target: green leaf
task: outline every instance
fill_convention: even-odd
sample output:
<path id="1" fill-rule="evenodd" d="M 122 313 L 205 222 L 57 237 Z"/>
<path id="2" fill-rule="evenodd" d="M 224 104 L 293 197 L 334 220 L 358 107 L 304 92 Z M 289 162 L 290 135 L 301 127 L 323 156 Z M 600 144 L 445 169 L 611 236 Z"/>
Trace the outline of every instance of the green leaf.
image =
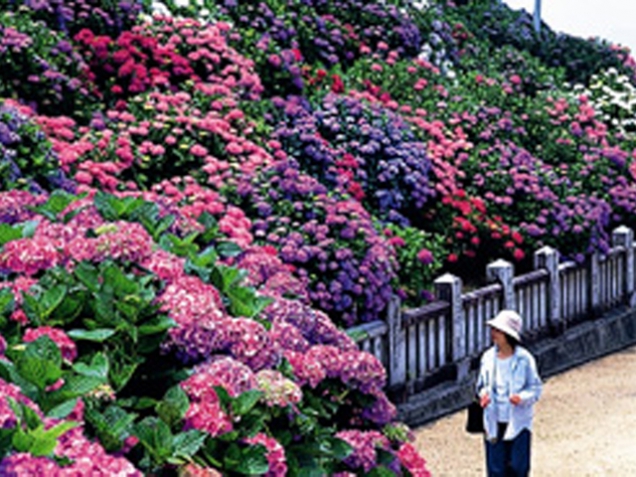
<path id="1" fill-rule="evenodd" d="M 87 262 L 83 261 L 75 266 L 74 274 L 87 289 L 95 294 L 99 290 L 100 286 L 99 277 L 99 273 L 96 267 Z"/>
<path id="2" fill-rule="evenodd" d="M 47 417 L 57 419 L 63 419 L 67 417 L 74 409 L 77 403 L 77 398 L 69 399 L 69 400 L 65 401 L 51 409 L 46 415 Z"/>
<path id="3" fill-rule="evenodd" d="M 368 475 L 370 476 L 368 477 L 395 477 L 395 473 L 387 468 L 388 467 L 376 467 L 370 471 Z"/>
<path id="4" fill-rule="evenodd" d="M 116 367 L 114 366 L 111 367 L 110 378 L 113 384 L 113 387 L 116 392 L 120 391 L 129 381 L 132 377 L 137 368 L 140 363 L 135 363 L 131 364 L 122 364 Z"/>
<path id="5" fill-rule="evenodd" d="M 30 449 L 34 441 L 34 437 L 29 433 L 25 431 L 18 427 L 12 437 L 12 445 L 14 449 L 18 452 L 28 452 Z"/>
<path id="6" fill-rule="evenodd" d="M 22 237 L 25 238 L 29 238 L 34 236 L 36 230 L 39 225 L 40 222 L 37 220 L 32 220 L 30 221 L 24 222 L 22 225 Z"/>
<path id="7" fill-rule="evenodd" d="M 220 386 L 216 385 L 212 387 L 215 391 L 222 407 L 224 411 L 229 412 L 232 402 L 232 398 L 226 390 Z"/>
<path id="8" fill-rule="evenodd" d="M 104 382 L 102 378 L 91 376 L 71 375 L 66 378 L 63 386 L 59 389 L 50 393 L 49 394 L 51 402 L 57 404 L 74 398 L 83 396 L 94 390 Z"/>
<path id="9" fill-rule="evenodd" d="M 98 191 L 94 196 L 93 202 L 97 210 L 103 218 L 109 221 L 115 221 L 120 218 L 119 211 L 119 206 L 117 202 L 117 198 L 110 194 L 106 193 L 102 191 Z"/>
<path id="10" fill-rule="evenodd" d="M 79 374 L 84 376 L 88 376 L 100 378 L 105 382 L 107 378 L 109 370 L 109 361 L 107 355 L 101 352 L 94 355 L 91 360 L 90 365 L 82 362 L 75 363 L 73 366 L 73 370 Z"/>
<path id="11" fill-rule="evenodd" d="M 13 437 L 16 431 L 16 428 L 0 428 L 0 461 L 12 451 L 12 443 Z"/>
<path id="12" fill-rule="evenodd" d="M 14 295 L 10 288 L 4 288 L 0 290 L 0 316 L 7 314 L 12 312 L 14 308 Z"/>
<path id="13" fill-rule="evenodd" d="M 108 326 L 112 326 L 116 325 L 118 321 L 115 312 L 114 305 L 115 297 L 112 288 L 108 287 L 95 294 L 95 300 L 93 303 L 93 307 L 96 315 L 95 317 L 100 323 Z"/>
<path id="14" fill-rule="evenodd" d="M 54 383 L 61 377 L 62 373 L 61 367 L 62 359 L 60 351 L 56 344 L 47 336 L 41 336 L 36 340 L 27 344 L 23 353 L 18 356 L 15 362 L 16 369 L 21 377 L 35 385 L 40 390 L 44 390 L 45 387 Z"/>
<path id="15" fill-rule="evenodd" d="M 79 198 L 61 189 L 56 189 L 49 197 L 49 199 L 44 203 L 34 208 L 35 211 L 53 221 L 55 221 L 58 214 L 68 207 L 73 202 Z"/>
<path id="16" fill-rule="evenodd" d="M 70 330 L 67 335 L 75 340 L 84 340 L 94 342 L 103 342 L 113 336 L 117 332 L 113 329 L 107 328 L 99 328 L 91 330 L 79 329 Z"/>
<path id="17" fill-rule="evenodd" d="M 111 286 L 116 296 L 121 297 L 125 297 L 131 295 L 136 295 L 139 291 L 139 286 L 133 277 L 128 277 L 118 266 L 111 262 L 110 264 L 106 265 L 102 273 L 105 286 Z"/>
<path id="18" fill-rule="evenodd" d="M 173 436 L 167 424 L 161 420 L 155 417 L 147 417 L 133 427 L 133 432 L 138 438 L 140 442 L 150 453 L 155 461 L 160 463 L 173 454 Z"/>
<path id="19" fill-rule="evenodd" d="M 229 308 L 230 313 L 234 316 L 242 316 L 251 318 L 259 315 L 267 306 L 273 302 L 273 298 L 258 296 L 253 288 L 247 287 L 234 287 L 225 291 L 230 301 Z"/>
<path id="20" fill-rule="evenodd" d="M 255 406 L 264 394 L 260 391 L 256 390 L 251 390 L 243 393 L 234 399 L 232 403 L 232 411 L 234 415 L 241 416 L 246 414 L 253 409 L 254 405 Z"/>
<path id="21" fill-rule="evenodd" d="M 160 333 L 164 332 L 176 326 L 176 322 L 172 319 L 164 315 L 160 315 L 150 320 L 144 324 L 138 327 L 139 335 L 142 336 Z"/>
<path id="22" fill-rule="evenodd" d="M 198 452 L 207 437 L 206 433 L 196 430 L 189 430 L 191 431 L 182 432 L 176 435 L 174 439 L 174 455 L 182 456 L 189 458 Z"/>
<path id="23" fill-rule="evenodd" d="M 47 430 L 41 427 L 32 432 L 33 440 L 28 451 L 31 454 L 35 456 L 46 456 L 51 455 L 56 446 L 58 438 L 70 430 L 80 425 L 80 422 L 70 421 L 65 421 Z"/>
<path id="24" fill-rule="evenodd" d="M 208 247 L 205 249 L 195 257 L 193 257 L 192 262 L 196 265 L 202 267 L 206 267 L 216 262 L 218 258 L 218 255 L 214 247 Z"/>
<path id="25" fill-rule="evenodd" d="M 57 285 L 45 291 L 45 293 L 40 297 L 41 303 L 41 318 L 45 319 L 50 316 L 57 307 L 61 304 L 65 297 L 68 290 L 66 286 L 62 285 Z"/>
<path id="26" fill-rule="evenodd" d="M 327 445 L 330 455 L 337 460 L 343 460 L 349 456 L 353 452 L 353 448 L 350 444 L 343 440 L 338 438 L 333 437 L 329 437 L 322 442 Z"/>
<path id="27" fill-rule="evenodd" d="M 225 460 L 227 468 L 230 470 L 247 475 L 261 475 L 266 473 L 269 469 L 269 465 L 266 456 L 266 450 L 264 446 L 260 445 L 251 446 L 240 449 L 234 444 L 228 452 Z M 234 449 L 239 449 L 238 452 Z"/>
<path id="28" fill-rule="evenodd" d="M 216 248 L 219 254 L 223 257 L 235 257 L 241 254 L 243 250 L 240 246 L 233 242 L 226 241 L 218 244 Z"/>
<path id="29" fill-rule="evenodd" d="M 212 215 L 207 212 L 202 213 L 197 220 L 197 221 L 203 225 L 205 229 L 201 236 L 201 242 L 204 244 L 210 244 L 213 240 L 219 236 L 218 223 L 216 219 Z"/>
<path id="30" fill-rule="evenodd" d="M 26 424 L 28 429 L 35 429 L 42 425 L 42 421 L 36 412 L 28 406 L 24 404 L 20 403 L 22 410 L 23 418 Z"/>
<path id="31" fill-rule="evenodd" d="M 159 417 L 171 427 L 178 423 L 185 415 L 189 407 L 190 402 L 184 390 L 178 385 L 169 389 L 162 400 L 157 405 L 156 410 Z"/>
<path id="32" fill-rule="evenodd" d="M 132 430 L 132 425 L 138 414 L 128 413 L 120 407 L 115 405 L 109 405 L 102 414 L 94 408 L 87 408 L 85 412 L 85 417 L 95 430 L 100 442 L 107 451 L 115 451 L 120 450 Z"/>
<path id="33" fill-rule="evenodd" d="M 23 293 L 23 302 L 22 307 L 25 313 L 29 319 L 33 322 L 38 325 L 42 324 L 42 309 L 40 305 L 40 301 L 29 293 Z"/>
<path id="34" fill-rule="evenodd" d="M 16 240 L 22 238 L 22 229 L 3 223 L 0 226 L 0 247 L 11 241 Z"/>

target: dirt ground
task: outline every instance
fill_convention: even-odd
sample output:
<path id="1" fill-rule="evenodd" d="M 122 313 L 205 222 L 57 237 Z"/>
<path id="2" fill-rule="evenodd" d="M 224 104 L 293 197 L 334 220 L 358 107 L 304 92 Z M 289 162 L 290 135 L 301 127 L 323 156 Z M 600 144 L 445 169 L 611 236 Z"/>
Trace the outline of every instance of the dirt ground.
<path id="1" fill-rule="evenodd" d="M 597 360 L 545 380 L 542 399 L 536 404 L 532 446 L 532 477 L 636 477 L 636 346 L 623 351 Z M 476 477 L 485 475 L 483 441 L 481 436 L 468 434 L 464 432 L 465 413 L 463 411 L 445 417 L 428 425 L 415 429 L 417 447 L 427 461 L 429 469 L 434 477 Z"/>

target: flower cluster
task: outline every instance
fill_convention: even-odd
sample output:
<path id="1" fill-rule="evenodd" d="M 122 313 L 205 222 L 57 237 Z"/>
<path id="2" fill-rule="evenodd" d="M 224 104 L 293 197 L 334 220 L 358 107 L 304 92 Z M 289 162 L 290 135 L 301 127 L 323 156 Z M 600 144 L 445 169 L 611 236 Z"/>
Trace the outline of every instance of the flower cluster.
<path id="1" fill-rule="evenodd" d="M 288 155 L 297 159 L 303 168 L 330 188 L 339 187 L 364 203 L 369 209 L 383 218 L 403 224 L 419 215 L 431 193 L 428 177 L 430 166 L 426 153 L 426 145 L 416 140 L 410 125 L 399 115 L 378 104 L 369 104 L 362 100 L 342 95 L 329 94 L 324 99 L 320 108 L 314 111 L 298 107 L 293 109 L 295 115 L 287 115 L 286 122 L 277 127 L 275 135 L 281 142 Z M 293 110 L 280 100 L 278 105 L 287 112 Z"/>
<path id="2" fill-rule="evenodd" d="M 196 367 L 192 376 L 182 382 L 181 386 L 187 394 L 190 400 L 190 404 L 184 419 L 186 429 L 190 428 L 203 430 L 214 436 L 230 432 L 233 427 L 231 419 L 224 411 L 213 386 L 221 386 L 233 397 L 250 390 L 257 389 L 258 385 L 254 374 L 250 368 L 231 358 L 221 358 L 203 364 Z"/>
<path id="3" fill-rule="evenodd" d="M 624 135 L 633 135 L 636 131 L 636 122 L 634 118 L 636 111 L 636 87 L 630 82 L 630 78 L 625 74 L 620 74 L 616 68 L 609 68 L 608 70 L 599 72 L 591 77 L 588 89 L 581 84 L 573 86 L 573 94 L 579 97 L 583 95 L 588 97 L 590 103 L 599 114 L 599 118 L 610 128 L 615 129 Z"/>
<path id="4" fill-rule="evenodd" d="M 84 108 L 94 100 L 91 96 L 89 88 L 82 75 L 86 65 L 82 57 L 73 49 L 72 45 L 64 36 L 50 30 L 40 23 L 34 21 L 27 16 L 4 11 L 0 16 L 0 97 L 18 99 L 28 104 L 41 114 L 85 114 Z"/>
<path id="5" fill-rule="evenodd" d="M 339 0 L 335 2 L 310 1 L 299 4 L 290 1 L 284 11 L 268 2 L 261 2 L 257 4 L 226 3 L 219 11 L 238 26 L 243 33 L 237 40 L 238 48 L 251 50 L 268 91 L 283 95 L 300 92 L 303 88 L 301 64 L 348 67 L 358 58 L 374 52 L 384 56 L 391 50 L 397 55 L 414 56 L 419 52 L 421 37 L 419 29 L 409 16 L 394 4 L 370 3 L 357 0 Z"/>
<path id="6" fill-rule="evenodd" d="M 268 406 L 275 406 L 284 407 L 296 404 L 302 400 L 302 393 L 297 384 L 283 376 L 280 372 L 273 370 L 261 370 L 256 375 L 258 387 L 264 394 L 263 398 Z"/>
<path id="7" fill-rule="evenodd" d="M 33 208 L 46 201 L 46 197 L 42 195 L 34 195 L 26 191 L 13 190 L 9 191 L 4 191 L 0 192 L 0 223 L 12 225 L 27 221 L 33 218 L 36 214 Z"/>
<path id="8" fill-rule="evenodd" d="M 14 9 L 28 8 L 33 17 L 46 23 L 49 28 L 67 33 L 71 36 L 83 28 L 88 28 L 97 33 L 104 33 L 115 34 L 127 29 L 134 24 L 142 9 L 142 3 L 135 0 L 119 0 L 115 2 L 102 2 L 94 0 L 67 0 L 63 1 L 57 0 L 23 0 L 3 2 L 3 8 Z"/>
<path id="9" fill-rule="evenodd" d="M 413 477 L 431 477 L 431 473 L 427 470 L 425 459 L 419 454 L 412 444 L 407 442 L 403 444 L 397 452 L 397 456 L 402 466 L 410 472 Z"/>
<path id="10" fill-rule="evenodd" d="M 40 191 L 44 188 L 59 188 L 69 191 L 74 190 L 74 184 L 65 178 L 64 174 L 59 168 L 59 162 L 43 132 L 34 121 L 21 112 L 17 104 L 13 104 L 9 101 L 5 101 L 0 104 L 0 186 L 5 190 L 23 187 L 36 191 Z"/>
<path id="11" fill-rule="evenodd" d="M 245 119 L 245 114 L 239 109 L 237 100 L 226 87 L 218 89 L 213 84 L 201 83 L 191 92 L 163 93 L 157 91 L 133 97 L 122 110 L 108 110 L 104 124 L 99 130 L 91 129 L 82 133 L 82 128 L 65 138 L 56 138 L 53 144 L 64 170 L 69 171 L 82 186 L 80 190 L 92 185 L 111 191 L 124 187 L 131 189 L 149 188 L 165 180 L 188 176 L 220 188 L 236 174 L 236 166 L 240 165 L 243 172 L 250 172 L 273 161 L 269 152 L 249 137 L 254 125 Z"/>
<path id="12" fill-rule="evenodd" d="M 221 23 L 204 26 L 193 20 L 166 18 L 154 18 L 152 23 L 148 22 L 134 27 L 115 38 L 107 36 L 97 36 L 90 30 L 84 29 L 74 37 L 90 69 L 89 76 L 104 94 L 108 103 L 124 100 L 132 96 L 156 87 L 182 90 L 185 82 L 203 83 L 215 86 L 218 95 L 232 91 L 239 97 L 252 100 L 259 98 L 262 88 L 259 78 L 253 71 L 253 63 L 230 48 L 226 44 L 225 33 L 230 27 Z"/>
<path id="13" fill-rule="evenodd" d="M 309 300 L 306 284 L 297 277 L 292 274 L 293 268 L 282 261 L 278 256 L 277 250 L 270 246 L 252 246 L 240 255 L 235 262 L 236 266 L 248 272 L 248 276 L 246 280 L 246 285 L 257 287 L 264 295 L 282 297 L 293 297 L 304 302 Z"/>
<path id="14" fill-rule="evenodd" d="M 315 306 L 330 313 L 334 318 L 347 325 L 360 321 L 371 321 L 385 308 L 391 294 L 391 281 L 394 275 L 394 260 L 390 249 L 374 227 L 371 218 L 358 202 L 347 198 L 338 199 L 327 193 L 327 189 L 309 176 L 300 172 L 297 164 L 292 161 L 282 161 L 251 179 L 245 175 L 236 189 L 246 202 L 248 213 L 253 215 L 254 234 L 257 239 L 278 248 L 281 260 L 295 267 L 295 272 L 301 279 L 308 281 L 310 299 Z"/>

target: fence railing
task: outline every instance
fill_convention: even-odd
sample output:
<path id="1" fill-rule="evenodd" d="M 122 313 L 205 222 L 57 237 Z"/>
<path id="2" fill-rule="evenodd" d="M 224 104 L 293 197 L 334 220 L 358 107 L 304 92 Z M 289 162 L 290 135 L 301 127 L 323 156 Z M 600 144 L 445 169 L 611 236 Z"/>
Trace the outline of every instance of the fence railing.
<path id="1" fill-rule="evenodd" d="M 534 253 L 534 271 L 515 277 L 513 265 L 504 260 L 497 260 L 487 266 L 486 275 L 489 284 L 478 289 L 463 293 L 461 279 L 447 273 L 435 281 L 435 301 L 418 308 L 402 309 L 399 298 L 394 297 L 388 306 L 386 321 L 373 321 L 348 330 L 362 349 L 373 353 L 387 368 L 389 389 L 400 391 L 396 395 L 406 398 L 445 379 L 457 379 L 468 369 L 466 365 L 480 355 L 491 343 L 485 322 L 500 310 L 506 308 L 517 310 L 524 317 L 524 337 L 538 339 L 544 336 L 557 336 L 569 326 L 598 316 L 604 312 L 620 306 L 633 304 L 635 287 L 634 258 L 634 231 L 623 226 L 613 230 L 612 247 L 606 255 L 593 254 L 583 263 L 561 261 L 559 252 L 551 247 L 544 247 Z"/>

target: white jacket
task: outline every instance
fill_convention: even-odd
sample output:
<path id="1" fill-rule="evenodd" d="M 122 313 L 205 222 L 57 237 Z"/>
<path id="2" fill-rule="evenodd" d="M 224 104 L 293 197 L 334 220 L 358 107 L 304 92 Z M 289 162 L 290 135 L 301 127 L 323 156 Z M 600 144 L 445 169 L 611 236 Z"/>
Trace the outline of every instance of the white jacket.
<path id="1" fill-rule="evenodd" d="M 503 440 L 512 440 L 524 429 L 532 430 L 533 410 L 533 405 L 540 397 L 543 385 L 538 373 L 535 359 L 529 351 L 518 345 L 515 349 L 511 364 L 511 376 L 512 382 L 510 388 L 511 394 L 518 394 L 522 401 L 517 405 L 512 405 L 510 421 Z M 478 395 L 490 394 L 491 402 L 484 409 L 484 427 L 487 440 L 497 439 L 497 423 L 496 406 L 494 400 L 494 377 L 496 353 L 496 349 L 493 345 L 482 355 L 476 389 Z"/>

